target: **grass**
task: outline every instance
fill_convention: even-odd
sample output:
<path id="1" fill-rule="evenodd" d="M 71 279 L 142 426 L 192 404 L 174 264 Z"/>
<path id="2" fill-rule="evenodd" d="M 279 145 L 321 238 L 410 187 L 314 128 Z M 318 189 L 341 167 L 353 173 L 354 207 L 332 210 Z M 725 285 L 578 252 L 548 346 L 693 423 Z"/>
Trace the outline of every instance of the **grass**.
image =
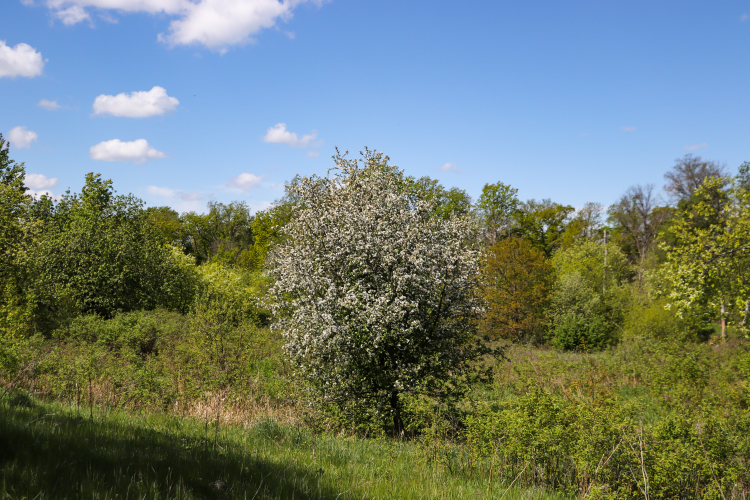
<path id="1" fill-rule="evenodd" d="M 517 489 L 486 478 L 473 478 L 464 470 L 453 470 L 449 462 L 431 460 L 426 448 L 418 443 L 393 440 L 372 440 L 311 434 L 306 428 L 280 424 L 267 420 L 251 426 L 228 425 L 217 428 L 209 422 L 160 413 L 90 410 L 76 412 L 75 407 L 36 401 L 20 393 L 0 407 L 0 499 L 90 498 L 95 499 L 228 498 L 251 499 L 473 499 L 481 498 L 530 499 L 565 498 L 539 489 Z"/>

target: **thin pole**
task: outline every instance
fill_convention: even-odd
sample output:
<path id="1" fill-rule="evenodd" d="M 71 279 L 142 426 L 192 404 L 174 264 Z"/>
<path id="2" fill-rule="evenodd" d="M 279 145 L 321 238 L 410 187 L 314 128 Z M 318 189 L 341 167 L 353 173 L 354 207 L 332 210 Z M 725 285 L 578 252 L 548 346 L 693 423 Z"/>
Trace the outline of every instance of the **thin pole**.
<path id="1" fill-rule="evenodd" d="M 604 256 L 603 279 L 603 294 L 606 294 L 606 280 L 607 260 L 608 255 L 607 242 L 607 231 L 608 230 L 604 229 Z"/>

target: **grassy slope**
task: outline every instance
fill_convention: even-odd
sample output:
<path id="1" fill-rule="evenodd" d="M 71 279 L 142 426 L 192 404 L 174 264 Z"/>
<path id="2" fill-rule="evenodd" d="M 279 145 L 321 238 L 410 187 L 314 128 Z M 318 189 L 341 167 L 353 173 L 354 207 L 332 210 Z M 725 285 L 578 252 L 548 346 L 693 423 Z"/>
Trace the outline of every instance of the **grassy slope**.
<path id="1" fill-rule="evenodd" d="M 0 498 L 148 498 L 355 499 L 500 498 L 562 498 L 537 490 L 507 490 L 505 485 L 478 480 L 451 473 L 447 465 L 428 461 L 424 448 L 411 443 L 312 435 L 303 428 L 278 425 L 268 420 L 252 427 L 226 426 L 219 429 L 200 421 L 152 413 L 82 411 L 79 415 L 73 408 L 16 397 L 14 403 L 0 406 Z"/>

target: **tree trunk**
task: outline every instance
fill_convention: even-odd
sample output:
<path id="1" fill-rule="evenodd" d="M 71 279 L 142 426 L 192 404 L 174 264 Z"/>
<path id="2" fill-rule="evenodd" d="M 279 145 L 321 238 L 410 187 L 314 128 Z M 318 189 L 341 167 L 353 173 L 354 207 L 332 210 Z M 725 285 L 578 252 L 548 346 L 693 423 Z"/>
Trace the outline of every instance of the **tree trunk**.
<path id="1" fill-rule="evenodd" d="M 721 341 L 724 342 L 726 341 L 726 329 L 725 304 L 723 300 L 721 302 Z"/>
<path id="2" fill-rule="evenodd" d="M 398 391 L 393 391 L 391 394 L 391 398 L 390 402 L 393 415 L 394 432 L 397 437 L 402 434 L 404 430 L 404 426 L 401 417 L 401 411 Z"/>

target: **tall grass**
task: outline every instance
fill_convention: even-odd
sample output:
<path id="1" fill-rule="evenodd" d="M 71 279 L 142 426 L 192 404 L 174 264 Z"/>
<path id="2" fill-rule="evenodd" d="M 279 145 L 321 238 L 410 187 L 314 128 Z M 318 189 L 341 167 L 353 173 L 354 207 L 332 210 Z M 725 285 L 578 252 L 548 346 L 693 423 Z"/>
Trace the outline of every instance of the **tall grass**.
<path id="1" fill-rule="evenodd" d="M 20 392 L 0 407 L 0 499 L 6 498 L 181 499 L 203 498 L 280 499 L 473 499 L 481 498 L 532 499 L 565 498 L 538 488 L 524 489 L 508 488 L 508 484 L 470 476 L 465 470 L 432 458 L 425 448 L 416 443 L 393 440 L 369 440 L 313 434 L 303 427 L 278 424 L 269 419 L 249 426 L 233 425 L 215 427 L 200 420 L 159 413 L 93 410 L 76 412 L 74 407 L 35 401 Z"/>

